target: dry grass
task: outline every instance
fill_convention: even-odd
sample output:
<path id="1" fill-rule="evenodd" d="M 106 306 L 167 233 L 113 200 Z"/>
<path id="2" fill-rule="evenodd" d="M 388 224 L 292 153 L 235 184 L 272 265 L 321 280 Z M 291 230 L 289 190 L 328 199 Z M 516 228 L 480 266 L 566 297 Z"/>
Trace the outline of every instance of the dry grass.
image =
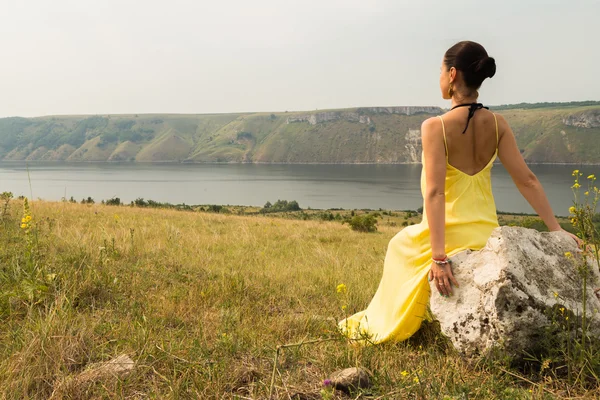
<path id="1" fill-rule="evenodd" d="M 200 399 L 268 399 L 275 349 L 278 345 L 322 338 L 336 339 L 283 350 L 278 360 L 273 397 L 283 399 L 342 398 L 323 389 L 322 382 L 335 369 L 361 365 L 372 373 L 375 386 L 359 398 L 511 399 L 554 398 L 547 391 L 567 395 L 566 389 L 558 384 L 529 384 L 501 371 L 502 360 L 482 360 L 474 365 L 451 353 L 431 330 L 424 330 L 410 342 L 355 349 L 336 335 L 336 321 L 344 317 L 343 304 L 349 314 L 366 307 L 378 284 L 387 243 L 399 228 L 383 224 L 377 234 L 360 234 L 337 222 L 299 221 L 260 216 L 249 217 L 191 212 L 40 202 L 33 204 L 34 229 L 28 246 L 27 235 L 18 225 L 23 212 L 20 200 L 11 203 L 11 216 L 4 217 L 0 241 L 0 399 L 46 399 L 63 383 L 73 379 L 89 365 L 127 353 L 138 363 L 135 371 L 122 380 L 86 381 L 85 385 L 66 385 L 60 396 L 66 399 L 121 398 Z M 341 298 L 335 287 L 342 282 L 348 287 L 347 297 Z"/>

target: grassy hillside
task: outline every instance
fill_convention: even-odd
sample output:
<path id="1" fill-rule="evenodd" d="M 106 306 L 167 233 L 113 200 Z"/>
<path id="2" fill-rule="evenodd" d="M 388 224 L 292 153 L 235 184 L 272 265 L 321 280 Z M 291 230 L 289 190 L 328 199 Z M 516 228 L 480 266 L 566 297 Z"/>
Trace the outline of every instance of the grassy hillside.
<path id="1" fill-rule="evenodd" d="M 31 118 L 0 118 L 0 160 L 20 160 L 166 162 L 226 162 L 305 163 L 410 163 L 419 162 L 421 150 L 420 139 L 420 125 L 426 118 L 442 113 L 441 109 L 434 107 L 368 107 L 351 109 L 302 112 L 194 115 L 121 115 L 99 116 L 62 116 Z M 528 161 L 539 163 L 600 163 L 600 106 L 594 102 L 554 103 L 497 107 L 513 127 L 523 154 Z"/>
<path id="2" fill-rule="evenodd" d="M 1 219 L 0 239 L 0 399 L 47 399 L 138 398 L 267 399 L 274 373 L 273 398 L 318 399 L 343 398 L 323 390 L 322 381 L 335 369 L 361 365 L 373 373 L 374 385 L 369 398 L 512 399 L 553 398 L 543 391 L 559 392 L 563 383 L 527 377 L 541 383 L 532 384 L 506 373 L 505 360 L 489 360 L 471 364 L 447 350 L 443 341 L 428 327 L 408 343 L 362 348 L 352 347 L 336 334 L 336 321 L 365 307 L 377 288 L 387 244 L 399 228 L 382 222 L 377 234 L 360 234 L 337 222 L 300 221 L 262 216 L 239 216 L 111 206 L 37 202 L 31 205 L 32 220 L 22 229 L 23 201 L 12 201 Z M 109 379 L 82 381 L 74 378 L 90 365 L 126 353 L 138 364 L 136 370 L 123 380 Z M 276 346 L 323 338 L 320 342 L 282 350 L 275 371 L 272 364 Z M 336 286 L 344 282 L 348 293 L 336 293 Z M 569 396 L 577 396 L 577 389 L 569 388 Z"/>

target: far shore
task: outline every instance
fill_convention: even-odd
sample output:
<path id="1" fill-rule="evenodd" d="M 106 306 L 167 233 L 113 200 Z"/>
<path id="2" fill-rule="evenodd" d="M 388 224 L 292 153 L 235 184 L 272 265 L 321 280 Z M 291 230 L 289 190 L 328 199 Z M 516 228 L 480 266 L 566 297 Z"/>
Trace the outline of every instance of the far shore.
<path id="1" fill-rule="evenodd" d="M 358 162 L 331 163 L 321 162 L 222 162 L 212 161 L 208 162 L 190 161 L 77 161 L 55 160 L 0 160 L 0 163 L 23 164 L 61 163 L 70 164 L 122 164 L 133 165 L 137 164 L 152 165 L 174 164 L 207 165 L 299 165 L 421 165 L 421 162 L 398 162 L 394 163 Z M 579 163 L 571 162 L 556 162 L 552 163 L 546 162 L 534 162 L 525 160 L 528 165 L 550 165 L 595 166 L 600 165 L 600 161 L 592 163 L 578 162 Z M 501 164 L 501 161 L 495 161 L 494 164 Z"/>

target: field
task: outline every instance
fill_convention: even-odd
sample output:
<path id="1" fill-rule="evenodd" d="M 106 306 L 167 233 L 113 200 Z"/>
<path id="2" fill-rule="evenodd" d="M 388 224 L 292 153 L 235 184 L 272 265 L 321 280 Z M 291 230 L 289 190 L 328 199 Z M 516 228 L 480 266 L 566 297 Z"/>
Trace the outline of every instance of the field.
<path id="1" fill-rule="evenodd" d="M 543 399 L 586 394 L 562 383 L 541 379 L 533 365 L 526 371 L 511 369 L 508 361 L 500 358 L 469 361 L 453 354 L 431 323 L 408 342 L 360 348 L 348 344 L 336 331 L 336 321 L 367 306 L 378 284 L 388 241 L 407 223 L 418 222 L 419 215 L 399 212 L 381 216 L 378 233 L 359 233 L 336 221 L 298 220 L 275 215 L 240 215 L 84 204 L 34 202 L 24 212 L 22 200 L 12 200 L 2 214 L 0 237 L 0 399 L 123 399 L 267 399 L 317 399 L 352 398 L 377 399 Z M 348 398 L 323 387 L 323 382 L 334 370 L 354 366 L 366 368 L 372 375 L 374 387 Z M 136 362 L 136 369 L 125 378 L 83 382 L 73 379 L 92 363 L 104 361 L 125 353 Z M 281 349 L 275 369 L 274 361 L 277 345 L 312 342 Z M 32 215 L 32 221 L 20 226 L 24 214 Z M 348 290 L 339 294 L 336 287 L 343 282 Z M 595 398 L 599 392 L 588 391 L 586 398 Z"/>

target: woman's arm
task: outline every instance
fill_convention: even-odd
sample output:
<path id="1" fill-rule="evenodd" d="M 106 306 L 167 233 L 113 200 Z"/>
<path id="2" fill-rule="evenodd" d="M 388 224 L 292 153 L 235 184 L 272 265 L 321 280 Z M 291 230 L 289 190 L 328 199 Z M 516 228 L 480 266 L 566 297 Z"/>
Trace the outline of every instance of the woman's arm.
<path id="1" fill-rule="evenodd" d="M 426 172 L 425 198 L 424 199 L 431 240 L 432 256 L 435 258 L 440 258 L 445 256 L 445 190 L 446 168 L 446 157 L 442 131 L 441 121 L 437 117 L 428 119 L 422 123 L 422 142 L 424 157 L 423 162 Z"/>
<path id="2" fill-rule="evenodd" d="M 550 231 L 558 231 L 562 229 L 555 217 L 546 195 L 541 184 L 535 175 L 526 164 L 519 150 L 512 130 L 506 121 L 502 116 L 497 114 L 500 136 L 498 148 L 498 154 L 502 163 L 511 176 L 513 181 L 520 192 L 547 226 Z"/>
<path id="3" fill-rule="evenodd" d="M 446 158 L 441 121 L 437 117 L 428 119 L 421 125 L 422 141 L 424 157 L 423 162 L 426 173 L 425 198 L 424 198 L 426 214 L 429 227 L 432 252 L 432 258 L 442 258 L 446 256 L 445 249 L 445 190 L 446 168 Z M 452 295 L 450 281 L 458 285 L 448 264 L 439 266 L 433 262 L 429 275 L 429 281 L 433 280 L 439 293 L 443 295 Z"/>

